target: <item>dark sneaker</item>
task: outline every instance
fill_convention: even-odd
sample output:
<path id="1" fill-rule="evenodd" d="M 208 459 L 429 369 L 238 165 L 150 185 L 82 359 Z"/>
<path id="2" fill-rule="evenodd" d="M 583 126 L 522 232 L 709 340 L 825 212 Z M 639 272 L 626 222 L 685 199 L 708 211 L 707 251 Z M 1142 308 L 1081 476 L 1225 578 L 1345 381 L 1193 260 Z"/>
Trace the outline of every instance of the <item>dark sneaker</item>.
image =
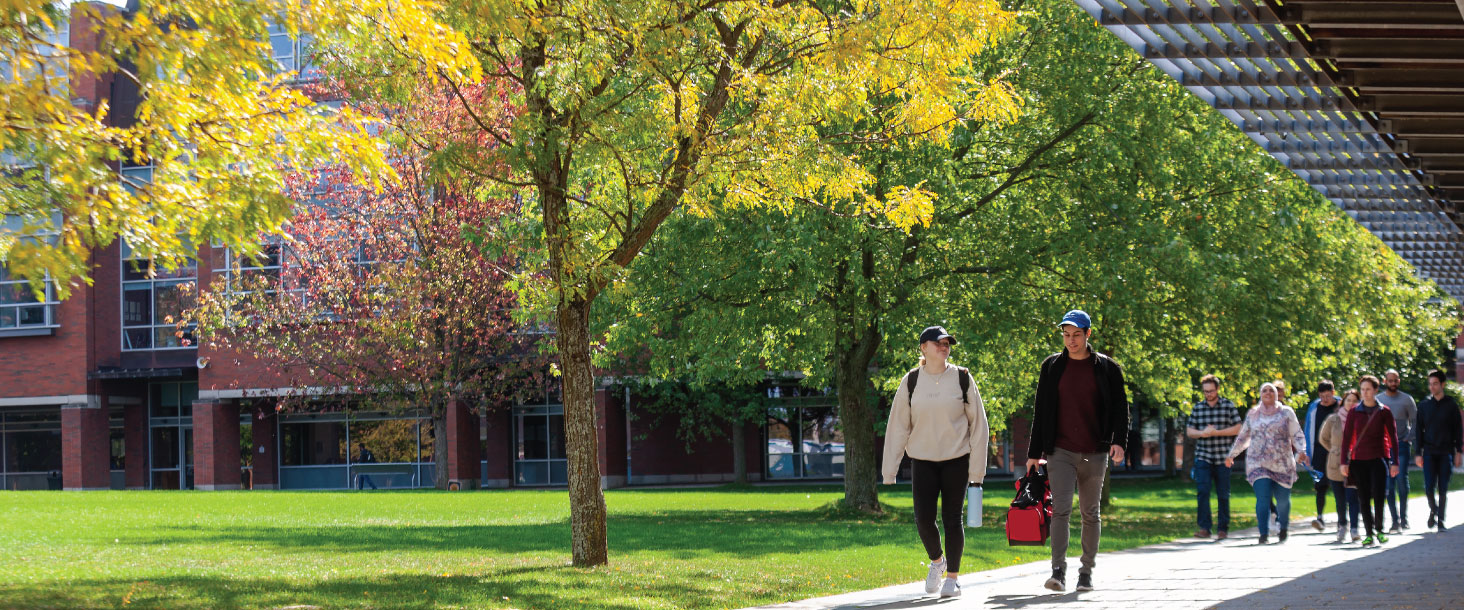
<path id="1" fill-rule="evenodd" d="M 1228 532 L 1225 530 L 1221 530 L 1216 533 L 1215 540 L 1223 540 L 1228 538 Z"/>
<path id="2" fill-rule="evenodd" d="M 1062 592 L 1060 591 L 1065 591 L 1064 569 L 1054 569 L 1051 577 L 1044 583 L 1044 587 L 1050 590 Z"/>
<path id="3" fill-rule="evenodd" d="M 1076 591 L 1082 592 L 1091 591 L 1093 590 L 1092 577 L 1090 573 L 1082 573 L 1080 572 L 1078 581 L 1076 587 Z"/>
<path id="4" fill-rule="evenodd" d="M 1399 524 L 1395 523 L 1387 530 L 1387 534 L 1401 534 L 1401 529 Z"/>
<path id="5" fill-rule="evenodd" d="M 1428 518 L 1426 524 L 1426 529 L 1430 529 L 1434 528 L 1436 523 L 1435 520 L 1435 515 L 1431 513 Z"/>
<path id="6" fill-rule="evenodd" d="M 1259 538 L 1259 544 L 1264 545 L 1268 543 L 1268 536 L 1265 534 L 1261 534 Z"/>
<path id="7" fill-rule="evenodd" d="M 1194 538 L 1206 539 L 1210 538 L 1211 534 L 1209 530 L 1205 529 L 1195 531 Z M 1429 525 L 1432 527 L 1432 524 Z"/>
<path id="8" fill-rule="evenodd" d="M 1278 532 L 1278 543 L 1283 543 L 1287 540 L 1288 534 L 1288 530 L 1283 529 Z"/>
<path id="9" fill-rule="evenodd" d="M 1401 530 L 1407 530 L 1412 529 L 1407 519 L 1405 517 L 1401 522 Z"/>

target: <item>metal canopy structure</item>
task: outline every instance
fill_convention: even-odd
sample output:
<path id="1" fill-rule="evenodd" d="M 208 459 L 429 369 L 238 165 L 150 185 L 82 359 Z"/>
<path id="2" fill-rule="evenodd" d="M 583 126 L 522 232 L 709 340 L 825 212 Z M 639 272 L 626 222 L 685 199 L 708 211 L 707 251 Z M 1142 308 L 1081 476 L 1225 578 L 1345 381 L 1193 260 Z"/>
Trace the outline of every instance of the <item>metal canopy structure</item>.
<path id="1" fill-rule="evenodd" d="M 1085 11 L 1156 66 L 1227 117 L 1260 146 L 1341 208 L 1447 292 L 1464 303 L 1464 220 L 1455 204 L 1464 204 L 1464 0 L 1261 0 L 1075 0 Z"/>

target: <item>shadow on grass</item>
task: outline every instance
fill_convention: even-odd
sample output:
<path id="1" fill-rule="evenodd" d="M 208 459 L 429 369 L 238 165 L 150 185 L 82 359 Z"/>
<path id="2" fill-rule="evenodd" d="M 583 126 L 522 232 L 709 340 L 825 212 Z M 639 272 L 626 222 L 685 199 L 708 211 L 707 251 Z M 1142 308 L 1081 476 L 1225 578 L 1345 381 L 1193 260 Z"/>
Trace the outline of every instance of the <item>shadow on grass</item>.
<path id="1" fill-rule="evenodd" d="M 125 580 L 74 580 L 63 586 L 0 585 L 0 607 L 9 608 L 279 608 L 295 606 L 327 608 L 380 608 L 501 607 L 553 609 L 589 607 L 622 610 L 645 607 L 644 600 L 675 600 L 678 607 L 715 607 L 721 596 L 717 590 L 700 587 L 694 579 L 648 582 L 631 591 L 602 570 L 549 569 L 540 567 L 507 569 L 480 576 L 394 574 L 368 578 L 334 578 L 315 580 L 261 579 L 184 576 L 135 581 Z M 558 570 L 575 572 L 560 576 Z"/>
<path id="2" fill-rule="evenodd" d="M 610 546 L 620 552 L 655 551 L 690 560 L 707 553 L 745 558 L 775 553 L 795 553 L 840 550 L 887 543 L 884 532 L 914 530 L 905 520 L 822 520 L 815 511 L 696 511 L 678 510 L 666 515 L 612 515 L 607 522 Z M 493 554 L 562 554 L 570 544 L 569 520 L 522 524 L 379 526 L 360 524 L 300 527 L 255 526 L 251 527 L 154 527 L 138 534 L 119 536 L 119 543 L 137 545 L 259 546 L 281 550 L 355 552 L 424 552 L 480 551 Z"/>

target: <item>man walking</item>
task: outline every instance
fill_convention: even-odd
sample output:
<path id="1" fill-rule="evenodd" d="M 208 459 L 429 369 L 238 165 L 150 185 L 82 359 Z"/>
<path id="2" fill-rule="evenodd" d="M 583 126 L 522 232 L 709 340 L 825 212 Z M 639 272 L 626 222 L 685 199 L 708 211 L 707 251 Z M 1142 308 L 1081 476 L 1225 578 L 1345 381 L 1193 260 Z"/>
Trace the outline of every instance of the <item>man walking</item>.
<path id="1" fill-rule="evenodd" d="M 1076 590 L 1093 591 L 1092 575 L 1100 538 L 1100 495 L 1109 460 L 1122 461 L 1128 428 L 1128 405 L 1122 370 L 1119 365 L 1106 355 L 1095 352 L 1090 345 L 1091 321 L 1085 312 L 1073 309 L 1064 316 L 1059 324 L 1064 350 L 1047 358 L 1041 365 L 1035 401 L 1027 463 L 1029 469 L 1046 459 L 1054 506 L 1051 530 L 1051 553 L 1052 577 L 1045 582 L 1045 588 L 1056 591 L 1065 591 L 1066 557 L 1074 492 L 1078 493 L 1081 515 L 1081 564 Z"/>
<path id="2" fill-rule="evenodd" d="M 1417 445 L 1417 465 L 1423 469 L 1426 496 L 1431 511 L 1426 527 L 1444 531 L 1445 510 L 1452 466 L 1464 465 L 1464 432 L 1461 428 L 1460 406 L 1453 399 L 1444 393 L 1445 375 L 1442 371 L 1435 370 L 1429 373 L 1428 384 L 1430 395 L 1418 404 L 1417 420 L 1415 430 Z M 1436 487 L 1438 491 L 1437 501 L 1435 495 Z"/>
<path id="3" fill-rule="evenodd" d="M 1395 419 L 1399 444 L 1398 451 L 1398 472 L 1389 476 L 1386 481 L 1386 496 L 1391 522 L 1388 533 L 1395 534 L 1410 527 L 1407 517 L 1407 501 L 1409 492 L 1408 469 L 1412 461 L 1410 452 L 1417 412 L 1415 400 L 1406 393 L 1399 391 L 1400 376 L 1397 370 L 1390 369 L 1385 372 L 1384 381 L 1385 391 L 1379 394 L 1376 400 L 1389 408 Z"/>
<path id="4" fill-rule="evenodd" d="M 358 443 L 358 447 L 359 451 L 356 463 L 363 464 L 369 464 L 377 462 L 373 453 L 369 451 L 364 443 Z M 358 480 L 357 489 L 362 490 L 368 485 L 374 490 L 378 489 L 370 475 L 363 472 L 357 474 Z"/>
<path id="5" fill-rule="evenodd" d="M 1194 535 L 1199 538 L 1210 538 L 1213 525 L 1209 497 L 1213 487 L 1217 497 L 1219 526 L 1215 534 L 1216 539 L 1227 539 L 1230 520 L 1230 491 L 1231 469 L 1225 465 L 1225 458 L 1242 426 L 1242 419 L 1237 408 L 1230 400 L 1219 396 L 1217 377 L 1206 374 L 1200 381 L 1203 399 L 1195 404 L 1188 419 L 1186 435 L 1196 440 L 1195 458 L 1193 476 L 1197 486 L 1197 518 L 1199 530 Z"/>
<path id="6" fill-rule="evenodd" d="M 1303 425 L 1306 449 L 1306 454 L 1310 456 L 1309 469 L 1314 480 L 1313 486 L 1316 496 L 1317 517 L 1310 523 L 1317 532 L 1325 530 L 1325 516 L 1326 497 L 1332 488 L 1326 474 L 1329 453 L 1318 441 L 1322 424 L 1336 411 L 1340 403 L 1336 400 L 1334 384 L 1329 380 L 1322 380 L 1318 385 L 1318 398 L 1309 405 Z"/>

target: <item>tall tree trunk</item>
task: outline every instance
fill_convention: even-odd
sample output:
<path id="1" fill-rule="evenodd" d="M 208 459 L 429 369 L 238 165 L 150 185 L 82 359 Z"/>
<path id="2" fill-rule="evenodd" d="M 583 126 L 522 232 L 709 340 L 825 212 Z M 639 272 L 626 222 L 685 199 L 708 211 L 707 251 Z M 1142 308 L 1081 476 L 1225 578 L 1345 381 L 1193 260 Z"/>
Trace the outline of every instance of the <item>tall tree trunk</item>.
<path id="1" fill-rule="evenodd" d="M 868 369 L 870 358 L 860 357 L 859 350 L 845 350 L 840 355 L 836 379 L 840 415 L 845 441 L 845 502 L 848 507 L 872 513 L 881 512 L 877 488 L 879 469 L 875 446 L 875 418 L 867 396 L 871 383 Z"/>
<path id="2" fill-rule="evenodd" d="M 606 507 L 602 490 L 594 406 L 593 373 L 590 360 L 588 326 L 589 303 L 572 297 L 558 306 L 557 344 L 563 376 L 564 420 L 571 511 L 572 557 L 573 564 L 580 567 L 604 565 L 609 561 L 606 531 Z"/>
<path id="3" fill-rule="evenodd" d="M 1174 456 L 1175 434 L 1176 431 L 1173 417 L 1167 417 L 1163 419 L 1164 423 L 1162 446 L 1162 455 L 1167 477 L 1174 477 L 1178 471 L 1178 466 L 1175 461 Z"/>
<path id="4" fill-rule="evenodd" d="M 731 439 L 733 447 L 734 482 L 739 485 L 748 485 L 748 476 L 746 464 L 746 451 L 745 430 L 747 423 L 740 421 L 733 421 Z"/>
<path id="5" fill-rule="evenodd" d="M 874 513 L 882 512 L 878 499 L 879 466 L 875 446 L 875 419 L 872 407 L 867 399 L 872 385 L 869 368 L 882 341 L 877 319 L 882 306 L 871 287 L 876 273 L 874 256 L 869 244 L 862 245 L 857 270 L 847 262 L 840 263 L 835 291 L 838 308 L 835 317 L 837 332 L 834 344 L 836 368 L 835 379 L 845 442 L 845 504 L 854 509 Z M 864 281 L 849 281 L 850 271 L 861 275 Z"/>

